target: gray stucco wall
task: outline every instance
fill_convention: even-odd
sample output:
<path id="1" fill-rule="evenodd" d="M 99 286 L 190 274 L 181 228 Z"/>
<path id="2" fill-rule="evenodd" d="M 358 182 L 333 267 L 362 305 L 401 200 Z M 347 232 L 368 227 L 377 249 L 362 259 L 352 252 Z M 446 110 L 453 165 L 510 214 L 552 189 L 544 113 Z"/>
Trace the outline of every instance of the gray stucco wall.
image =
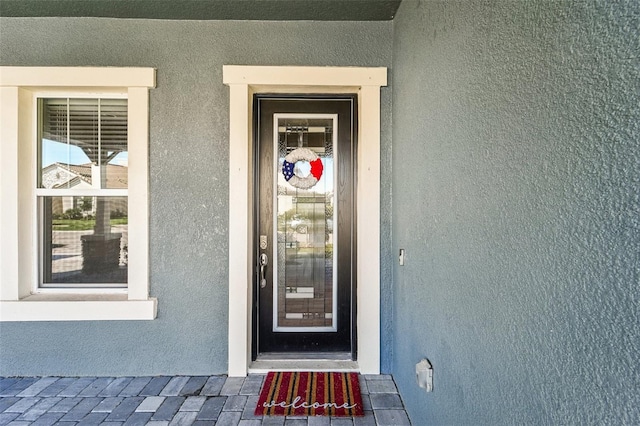
<path id="1" fill-rule="evenodd" d="M 391 66 L 392 22 L 351 23 L 313 22 L 196 22 L 95 19 L 38 19 L 6 18 L 0 20 L 0 62 L 4 65 L 42 66 L 144 66 L 157 68 L 157 88 L 150 92 L 150 181 L 151 207 L 150 230 L 151 295 L 159 299 L 158 319 L 148 322 L 0 323 L 0 375 L 100 375 L 197 374 L 227 373 L 228 305 L 228 88 L 222 84 L 222 64 L 350 66 Z M 382 248 L 384 257 L 390 257 L 391 88 L 382 89 Z M 391 267 L 386 264 L 382 271 L 383 299 L 383 329 L 390 330 Z M 390 370 L 390 333 L 384 333 L 383 369 Z"/>
<path id="2" fill-rule="evenodd" d="M 639 40 L 640 4 L 636 1 L 605 2 L 541 1 L 480 1 L 458 2 L 404 0 L 394 21 L 393 162 L 393 249 L 406 248 L 406 266 L 394 268 L 394 339 L 393 372 L 414 424 L 452 425 L 575 424 L 640 424 L 640 79 Z M 434 364 L 435 390 L 429 394 L 416 386 L 413 366 L 425 356 Z"/>

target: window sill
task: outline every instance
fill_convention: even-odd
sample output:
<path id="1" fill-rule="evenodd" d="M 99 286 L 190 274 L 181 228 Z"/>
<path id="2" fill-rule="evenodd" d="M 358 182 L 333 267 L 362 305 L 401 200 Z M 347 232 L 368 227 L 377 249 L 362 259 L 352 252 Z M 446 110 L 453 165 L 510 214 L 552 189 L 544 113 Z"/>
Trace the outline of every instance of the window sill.
<path id="1" fill-rule="evenodd" d="M 157 312 L 157 298 L 151 298 L 144 300 L 128 300 L 126 294 L 110 294 L 106 295 L 88 294 L 35 294 L 16 301 L 0 301 L 0 321 L 87 321 L 110 320 L 152 320 L 156 318 Z"/>

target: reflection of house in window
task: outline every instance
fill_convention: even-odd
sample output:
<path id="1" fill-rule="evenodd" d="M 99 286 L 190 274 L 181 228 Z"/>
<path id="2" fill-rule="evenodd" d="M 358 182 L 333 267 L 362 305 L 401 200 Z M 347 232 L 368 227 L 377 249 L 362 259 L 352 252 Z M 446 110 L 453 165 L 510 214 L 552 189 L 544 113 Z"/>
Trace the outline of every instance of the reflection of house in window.
<path id="1" fill-rule="evenodd" d="M 49 165 L 42 169 L 42 187 L 48 189 L 67 188 L 69 189 L 74 188 L 79 189 L 92 188 L 92 164 L 70 165 L 56 162 Z M 125 166 L 109 164 L 106 167 L 106 176 L 107 188 L 118 189 L 126 189 L 128 182 L 128 168 Z M 52 214 L 61 214 L 70 209 L 78 208 L 82 210 L 78 197 L 53 197 L 52 204 Z M 124 210 L 120 209 L 123 214 L 127 214 L 126 205 L 126 197 L 113 197 L 114 202 L 121 198 L 123 203 L 118 203 L 119 206 L 124 206 Z M 95 215 L 96 209 L 95 197 L 91 197 L 95 199 L 91 204 L 92 208 L 85 211 L 88 214 Z"/>
<path id="2" fill-rule="evenodd" d="M 110 190 L 126 190 L 128 186 L 128 166 L 112 164 L 97 166 L 91 163 L 78 165 L 55 162 L 43 168 L 41 174 L 41 185 L 44 190 L 53 190 L 50 196 L 43 197 L 43 254 L 42 285 L 77 285 L 81 283 L 114 283 L 127 284 L 128 245 L 128 197 L 108 195 Z M 88 195 L 90 190 L 109 188 L 104 196 Z M 63 191 L 65 195 L 56 195 L 57 190 Z"/>

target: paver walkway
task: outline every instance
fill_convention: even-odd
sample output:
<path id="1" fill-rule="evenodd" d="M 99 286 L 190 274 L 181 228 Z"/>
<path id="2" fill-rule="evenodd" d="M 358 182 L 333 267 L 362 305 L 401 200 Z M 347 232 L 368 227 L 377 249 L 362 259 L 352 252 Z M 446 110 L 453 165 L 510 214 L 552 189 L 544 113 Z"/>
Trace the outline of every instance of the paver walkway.
<path id="1" fill-rule="evenodd" d="M 330 417 L 254 416 L 254 411 L 265 375 L 250 375 L 245 378 L 218 376 L 100 377 L 69 378 L 65 377 L 44 377 L 0 378 L 0 425 L 22 426 L 69 425 L 100 425 L 111 426 L 160 425 L 275 426 L 392 426 L 411 425 L 392 377 L 387 375 L 360 375 L 360 380 L 365 416 L 352 418 Z"/>

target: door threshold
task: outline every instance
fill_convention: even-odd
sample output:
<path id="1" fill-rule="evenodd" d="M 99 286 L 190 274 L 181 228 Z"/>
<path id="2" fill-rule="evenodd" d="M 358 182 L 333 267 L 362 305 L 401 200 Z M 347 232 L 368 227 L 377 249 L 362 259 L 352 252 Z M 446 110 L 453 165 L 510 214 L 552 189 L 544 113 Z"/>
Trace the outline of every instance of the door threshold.
<path id="1" fill-rule="evenodd" d="M 257 361 L 270 360 L 321 360 L 344 361 L 352 361 L 352 356 L 350 352 L 268 352 L 264 353 L 257 354 Z"/>
<path id="2" fill-rule="evenodd" d="M 347 352 L 345 353 L 271 353 L 258 355 L 257 359 L 250 364 L 249 369 L 249 373 L 262 374 L 272 371 L 324 371 L 347 372 L 359 372 L 359 364 L 351 359 L 351 354 Z"/>

